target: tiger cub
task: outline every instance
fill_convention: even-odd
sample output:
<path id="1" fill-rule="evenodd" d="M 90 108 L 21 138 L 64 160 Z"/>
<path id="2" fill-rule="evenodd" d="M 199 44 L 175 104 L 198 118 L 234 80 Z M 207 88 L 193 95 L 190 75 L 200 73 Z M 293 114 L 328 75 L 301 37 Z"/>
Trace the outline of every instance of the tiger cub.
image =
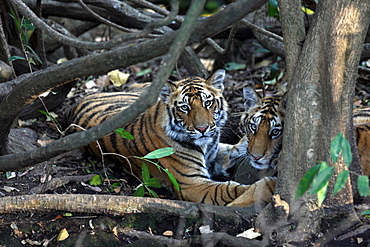
<path id="1" fill-rule="evenodd" d="M 171 147 L 175 148 L 175 153 L 159 160 L 161 166 L 173 174 L 180 186 L 180 191 L 173 190 L 178 199 L 209 204 L 244 207 L 257 203 L 270 201 L 275 185 L 275 179 L 267 177 L 262 179 L 251 185 L 244 185 L 233 181 L 221 182 L 212 180 L 209 170 L 214 164 L 219 148 L 220 129 L 227 119 L 227 104 L 222 95 L 225 71 L 220 70 L 211 75 L 207 80 L 197 77 L 190 77 L 174 82 L 168 82 L 161 92 L 159 101 L 137 118 L 122 127 L 134 136 L 134 140 L 124 139 L 113 133 L 99 140 L 100 145 L 105 153 L 118 153 L 128 159 L 117 158 L 128 171 L 132 170 L 137 176 L 141 176 L 141 167 L 142 161 L 132 156 L 144 156 L 148 153 L 160 148 Z M 95 93 L 86 97 L 72 109 L 70 122 L 81 126 L 86 129 L 95 126 L 128 107 L 125 101 L 126 93 Z M 159 179 L 164 186 L 172 188 L 172 184 L 165 173 L 160 171 L 154 166 L 149 166 L 150 174 Z M 90 153 L 100 156 L 96 143 L 92 143 L 86 148 Z"/>
<path id="2" fill-rule="evenodd" d="M 231 177 L 236 181 L 247 184 L 251 184 L 263 177 L 276 175 L 276 169 L 277 159 L 282 146 L 282 134 L 284 122 L 285 108 L 281 100 L 282 96 L 280 95 L 269 96 L 261 98 L 255 90 L 251 87 L 244 87 L 243 94 L 245 100 L 244 105 L 245 111 L 241 117 L 241 124 L 244 128 L 244 134 L 239 143 L 233 146 L 228 154 L 225 158 L 223 168 L 223 175 L 227 177 Z"/>
<path id="3" fill-rule="evenodd" d="M 276 166 L 278 156 L 282 147 L 282 133 L 284 124 L 285 108 L 281 95 L 270 96 L 261 98 L 257 92 L 251 87 L 244 87 L 243 92 L 245 100 L 245 111 L 241 118 L 241 123 L 245 130 L 245 134 L 238 144 L 234 145 L 225 158 L 223 170 L 224 176 L 233 177 L 234 180 L 239 182 L 249 184 L 254 182 L 265 176 L 274 176 L 277 171 Z M 370 137 L 368 133 L 370 133 L 370 108 L 364 109 L 355 109 L 353 119 L 360 159 L 364 175 L 370 176 L 370 155 L 368 150 L 370 150 Z M 235 170 L 234 174 L 230 174 L 229 170 Z"/>

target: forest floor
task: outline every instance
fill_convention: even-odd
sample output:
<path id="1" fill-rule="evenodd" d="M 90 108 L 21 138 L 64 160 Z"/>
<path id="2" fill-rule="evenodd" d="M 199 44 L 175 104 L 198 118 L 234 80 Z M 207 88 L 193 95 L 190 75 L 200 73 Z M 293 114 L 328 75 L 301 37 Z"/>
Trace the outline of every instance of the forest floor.
<path id="1" fill-rule="evenodd" d="M 203 225 L 198 221 L 181 223 L 178 218 L 171 215 L 128 214 L 123 216 L 114 216 L 105 214 L 81 213 L 75 213 L 60 211 L 39 211 L 35 212 L 19 212 L 12 214 L 4 214 L 0 216 L 0 247 L 11 246 L 122 246 L 205 246 L 205 241 L 190 241 L 201 235 Z M 104 164 L 94 158 L 88 157 L 79 150 L 73 150 L 48 161 L 17 171 L 0 174 L 0 197 L 6 197 L 39 194 L 91 194 L 124 195 L 132 196 L 135 189 L 140 183 L 137 179 L 124 173 L 119 167 L 107 160 Z M 14 131 L 15 137 L 30 146 L 44 145 L 60 137 L 55 125 L 44 116 L 33 119 L 19 121 L 20 129 Z M 324 245 L 314 246 L 370 246 L 370 227 L 366 224 L 362 224 L 337 234 Z M 88 91 L 106 89 L 113 92 L 118 88 L 111 85 L 105 76 L 102 75 L 84 82 L 66 102 L 63 107 L 53 110 L 57 119 L 77 99 Z M 233 76 L 226 88 L 225 96 L 232 105 L 231 119 L 240 117 L 240 107 L 242 107 L 241 90 L 244 84 L 240 82 L 239 78 L 246 78 L 246 72 L 234 70 L 228 73 Z M 253 218 L 237 223 L 225 224 L 214 219 L 211 230 L 235 236 L 253 227 Z M 126 85 L 120 86 L 120 90 L 126 90 L 132 85 L 139 80 L 143 82 L 150 81 L 152 71 L 146 74 L 135 77 L 135 70 L 142 71 L 143 68 L 132 67 L 126 72 L 131 75 Z M 370 98 L 368 90 L 367 79 L 359 79 L 355 104 L 361 105 Z M 173 199 L 165 190 L 158 190 L 160 197 L 166 199 Z M 214 239 L 206 246 L 229 246 L 224 243 L 216 243 L 220 240 Z M 128 235 L 123 232 L 128 229 L 138 231 L 138 235 Z M 170 240 L 190 240 L 187 242 L 162 242 L 164 238 Z M 145 241 L 147 235 L 164 237 L 157 239 L 151 238 L 151 241 Z M 369 204 L 360 204 L 358 210 L 366 209 Z M 249 71 L 250 77 L 257 77 Z M 369 222 L 362 216 L 364 223 Z M 236 140 L 228 140 L 232 143 Z"/>

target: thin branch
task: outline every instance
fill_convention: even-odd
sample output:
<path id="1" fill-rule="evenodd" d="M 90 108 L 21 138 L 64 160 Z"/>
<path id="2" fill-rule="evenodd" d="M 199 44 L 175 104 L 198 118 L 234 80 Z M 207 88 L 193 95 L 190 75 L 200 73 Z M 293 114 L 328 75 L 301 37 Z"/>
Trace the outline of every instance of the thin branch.
<path id="1" fill-rule="evenodd" d="M 61 34 L 61 33 L 57 32 L 40 19 L 20 0 L 8 0 L 13 4 L 14 8 L 18 10 L 21 14 L 44 32 L 46 34 L 53 38 L 62 43 L 73 47 L 89 49 L 95 50 L 100 49 L 109 49 L 125 41 L 137 39 L 145 37 L 148 37 L 149 33 L 147 31 L 134 33 L 126 33 L 116 38 L 112 39 L 108 41 L 96 43 L 94 42 L 83 41 L 77 40 Z"/>
<path id="2" fill-rule="evenodd" d="M 280 36 L 256 25 L 250 22 L 245 19 L 242 19 L 241 22 L 243 24 L 247 27 L 248 27 L 258 32 L 274 39 L 278 41 L 283 42 L 283 38 Z"/>
<path id="3" fill-rule="evenodd" d="M 84 9 L 88 12 L 95 18 L 99 21 L 109 26 L 111 26 L 117 28 L 119 30 L 126 32 L 132 32 L 132 30 L 128 28 L 123 27 L 112 22 L 100 16 L 91 9 L 81 0 L 77 0 L 78 2 L 81 6 Z"/>

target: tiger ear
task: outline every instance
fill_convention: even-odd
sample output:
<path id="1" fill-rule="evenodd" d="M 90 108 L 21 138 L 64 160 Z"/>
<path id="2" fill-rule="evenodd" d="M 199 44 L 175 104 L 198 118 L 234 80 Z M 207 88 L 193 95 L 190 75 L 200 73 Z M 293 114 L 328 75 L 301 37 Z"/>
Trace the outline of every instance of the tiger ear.
<path id="1" fill-rule="evenodd" d="M 226 70 L 220 69 L 215 72 L 209 77 L 207 78 L 206 83 L 207 84 L 223 91 L 224 87 L 225 71 Z"/>
<path id="2" fill-rule="evenodd" d="M 278 108 L 282 116 L 285 117 L 285 114 L 287 102 L 288 95 L 287 97 L 287 92 L 285 92 L 281 99 L 279 104 L 279 108 Z"/>
<path id="3" fill-rule="evenodd" d="M 168 99 L 170 94 L 175 91 L 175 90 L 177 87 L 175 83 L 169 80 L 168 80 L 165 85 L 162 89 L 160 93 L 160 98 L 163 102 L 168 103 Z"/>
<path id="4" fill-rule="evenodd" d="M 246 111 L 248 111 L 250 108 L 255 106 L 261 104 L 261 98 L 257 92 L 255 91 L 253 87 L 249 86 L 243 88 L 243 96 L 245 100 L 244 105 Z"/>

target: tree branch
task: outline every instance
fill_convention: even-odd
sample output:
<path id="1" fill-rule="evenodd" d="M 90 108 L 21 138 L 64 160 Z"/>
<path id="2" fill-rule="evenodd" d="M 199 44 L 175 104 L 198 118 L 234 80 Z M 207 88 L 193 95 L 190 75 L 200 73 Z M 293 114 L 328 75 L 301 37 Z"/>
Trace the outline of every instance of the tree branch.
<path id="1" fill-rule="evenodd" d="M 175 37 L 180 31 L 162 36 L 151 41 L 140 43 L 129 48 L 122 48 L 96 55 L 79 58 L 56 65 L 35 73 L 26 77 L 19 86 L 14 89 L 0 104 L 0 125 L 3 129 L 0 132 L 0 141 L 1 149 L 4 153 L 6 140 L 11 124 L 18 115 L 22 109 L 38 95 L 43 92 L 67 81 L 82 76 L 97 73 L 102 73 L 120 67 L 124 67 L 144 61 L 165 54 L 170 46 Z M 148 95 L 144 93 L 141 98 L 128 109 L 100 125 L 85 131 L 73 134 L 51 143 L 38 149 L 25 153 L 14 155 L 5 155 L 0 157 L 0 171 L 7 171 L 17 169 L 39 163 L 64 152 L 84 146 L 102 137 L 133 119 L 139 114 L 149 107 L 151 103 L 147 101 Z M 230 5 L 222 11 L 208 18 L 198 21 L 195 29 L 189 43 L 193 43 L 215 34 L 216 33 L 242 18 L 249 13 L 254 11 L 267 2 L 267 0 L 254 1 L 244 0 L 240 0 Z M 161 86 L 154 83 L 148 91 L 159 93 Z M 59 76 L 55 77 L 56 72 Z M 12 158 L 12 162 L 8 161 Z"/>
<path id="2" fill-rule="evenodd" d="M 125 41 L 132 40 L 140 38 L 147 37 L 149 33 L 147 31 L 134 33 L 126 33 L 116 38 L 112 39 L 108 41 L 96 43 L 97 42 L 82 41 L 74 39 L 57 32 L 50 27 L 44 22 L 35 15 L 21 0 L 9 0 L 21 14 L 39 28 L 46 34 L 51 37 L 52 37 L 61 43 L 74 47 L 81 48 L 96 50 L 99 49 L 109 49 Z"/>

